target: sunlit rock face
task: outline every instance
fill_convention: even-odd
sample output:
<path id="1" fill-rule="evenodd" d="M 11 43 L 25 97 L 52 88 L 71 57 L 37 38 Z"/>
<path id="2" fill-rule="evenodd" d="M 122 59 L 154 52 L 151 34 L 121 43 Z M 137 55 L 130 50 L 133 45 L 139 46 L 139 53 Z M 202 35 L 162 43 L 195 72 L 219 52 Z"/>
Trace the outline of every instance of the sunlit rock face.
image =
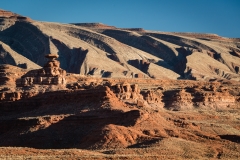
<path id="1" fill-rule="evenodd" d="M 66 83 L 66 78 L 65 80 L 66 72 L 66 71 L 60 68 L 60 62 L 55 59 L 58 58 L 58 55 L 53 54 L 49 54 L 45 56 L 50 60 L 44 65 L 45 66 L 41 69 L 36 70 L 32 70 L 27 73 L 20 78 L 22 79 L 18 79 L 16 83 L 17 83 L 18 86 L 26 86 L 34 84 L 53 85 L 65 85 Z"/>

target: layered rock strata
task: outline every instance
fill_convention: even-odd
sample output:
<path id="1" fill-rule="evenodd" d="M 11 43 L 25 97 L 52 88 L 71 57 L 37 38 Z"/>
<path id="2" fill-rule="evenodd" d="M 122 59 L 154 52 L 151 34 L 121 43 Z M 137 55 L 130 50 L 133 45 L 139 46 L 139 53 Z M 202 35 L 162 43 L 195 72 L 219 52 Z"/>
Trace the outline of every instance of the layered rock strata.
<path id="1" fill-rule="evenodd" d="M 124 83 L 120 84 L 116 84 L 115 86 L 111 87 L 113 91 L 119 99 L 125 101 L 127 103 L 135 104 L 140 107 L 143 107 L 144 105 L 144 101 L 142 95 L 140 93 L 140 89 L 137 84 L 133 84 L 131 85 L 128 83 Z"/>
<path id="2" fill-rule="evenodd" d="M 93 90 L 95 91 L 103 87 L 107 87 L 111 90 L 118 100 L 132 106 L 143 107 L 149 107 L 153 106 L 170 110 L 178 111 L 181 110 L 186 110 L 198 108 L 211 109 L 215 110 L 236 107 L 238 106 L 240 92 L 239 83 L 227 81 L 219 82 L 209 82 L 187 81 L 173 81 L 146 79 L 116 79 L 106 78 L 106 79 L 86 77 L 78 75 L 66 75 L 65 71 L 59 68 L 59 62 L 55 60 L 57 58 L 53 56 L 55 58 L 50 58 L 49 62 L 41 69 L 37 70 L 33 70 L 26 73 L 27 70 L 21 69 L 17 67 L 3 65 L 1 69 L 1 75 L 0 77 L 3 82 L 0 91 L 0 100 L 9 102 L 24 99 L 28 99 L 43 93 L 51 91 L 54 92 L 60 89 L 75 91 L 82 90 Z M 17 81 L 17 87 L 13 82 Z M 17 78 L 21 76 L 18 80 Z"/>
<path id="3" fill-rule="evenodd" d="M 159 105 L 159 104 L 163 105 L 162 100 L 163 94 L 161 90 L 157 89 L 158 90 L 142 90 L 141 93 L 143 96 L 144 100 L 148 102 L 148 104 L 153 104 L 155 103 Z"/>
<path id="4" fill-rule="evenodd" d="M 193 104 L 192 100 L 193 98 L 191 94 L 191 93 L 186 92 L 183 88 L 183 90 L 179 90 L 171 91 L 165 94 L 164 100 L 165 104 L 165 108 L 172 110 L 179 111 L 177 110 L 181 110 L 192 109 L 193 108 Z"/>
<path id="5" fill-rule="evenodd" d="M 202 108 L 206 108 L 211 109 L 209 108 L 216 109 L 220 109 L 234 107 L 236 104 L 236 100 L 234 96 L 232 95 L 227 91 L 222 92 L 212 91 L 200 91 L 202 92 L 196 91 L 198 92 L 193 93 L 193 97 L 195 97 L 191 100 L 193 101 L 195 106 L 198 107 Z"/>
<path id="6" fill-rule="evenodd" d="M 48 54 L 50 55 L 46 55 L 46 59 L 47 57 L 49 60 L 42 69 L 34 70 L 31 71 L 26 74 L 19 79 L 16 82 L 18 86 L 26 86 L 34 84 L 53 85 L 62 85 L 66 84 L 66 78 L 65 80 L 66 72 L 66 71 L 60 68 L 60 62 L 55 59 L 58 58 L 58 55 L 52 54 Z"/>

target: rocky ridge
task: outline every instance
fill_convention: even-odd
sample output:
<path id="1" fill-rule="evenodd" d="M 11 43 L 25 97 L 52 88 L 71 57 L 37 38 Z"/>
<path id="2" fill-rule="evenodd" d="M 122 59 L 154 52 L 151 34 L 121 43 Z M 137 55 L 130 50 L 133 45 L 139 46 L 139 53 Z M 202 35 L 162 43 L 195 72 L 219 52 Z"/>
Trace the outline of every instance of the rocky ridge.
<path id="1" fill-rule="evenodd" d="M 0 33 L 0 39 L 2 46 L 9 47 L 8 51 L 2 47 L 0 63 L 5 64 L 18 65 L 16 56 L 13 56 L 13 52 L 26 58 L 22 60 L 20 64 L 26 64 L 27 68 L 37 68 L 44 65 L 47 61 L 42 56 L 49 53 L 53 50 L 59 55 L 60 67 L 68 72 L 96 77 L 127 78 L 150 78 L 173 79 L 188 79 L 201 80 L 222 79 L 234 80 L 239 81 L 240 53 L 240 45 L 238 40 L 219 36 L 215 34 L 181 33 L 160 32 L 145 30 L 141 28 L 119 28 L 99 23 L 79 23 L 65 24 L 45 22 L 40 22 L 26 19 L 28 20 L 14 20 L 14 23 L 9 23 L 8 27 L 3 27 Z M 4 21 L 12 19 L 10 17 L 19 15 L 6 11 L 2 11 L 3 18 L 2 25 L 8 24 Z M 30 60 L 35 66 L 30 64 Z"/>
<path id="2" fill-rule="evenodd" d="M 2 71 L 7 75 L 12 74 L 16 76 L 11 79 L 5 80 L 0 89 L 0 108 L 1 112 L 0 125 L 0 131 L 1 146 L 30 147 L 38 149 L 68 149 L 73 148 L 84 149 L 88 149 L 110 155 L 123 153 L 127 154 L 134 153 L 135 148 L 141 150 L 146 147 L 154 156 L 164 154 L 160 148 L 158 155 L 154 150 L 165 141 L 171 146 L 169 140 L 174 139 L 174 143 L 181 140 L 183 144 L 195 143 L 194 149 L 201 145 L 200 153 L 194 155 L 195 152 L 187 153 L 193 157 L 204 156 L 207 152 L 208 147 L 211 152 L 210 157 L 217 157 L 220 152 L 222 157 L 229 157 L 229 152 L 231 149 L 231 155 L 236 157 L 239 150 L 230 148 L 226 146 L 238 145 L 239 131 L 238 119 L 240 118 L 238 114 L 240 101 L 240 94 L 239 82 L 226 80 L 208 82 L 204 81 L 182 80 L 168 80 L 136 78 L 100 78 L 88 77 L 75 74 L 67 74 L 62 77 L 66 79 L 66 84 L 36 84 L 32 83 L 22 86 L 16 86 L 16 81 L 22 77 L 29 76 L 35 76 L 29 72 L 35 73 L 40 70 L 34 70 L 30 71 L 13 66 L 7 65 L 1 65 Z M 226 135 L 236 136 L 235 140 Z M 220 115 L 226 112 L 229 114 Z M 16 70 L 18 74 L 13 74 Z M 180 144 L 179 148 L 183 148 Z"/>

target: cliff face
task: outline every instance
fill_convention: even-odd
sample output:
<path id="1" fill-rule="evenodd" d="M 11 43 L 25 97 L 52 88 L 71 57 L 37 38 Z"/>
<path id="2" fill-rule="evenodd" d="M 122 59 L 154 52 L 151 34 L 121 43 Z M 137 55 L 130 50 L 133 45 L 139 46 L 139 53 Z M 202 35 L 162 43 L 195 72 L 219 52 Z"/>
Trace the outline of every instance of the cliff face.
<path id="1" fill-rule="evenodd" d="M 62 101 L 64 95 L 72 98 L 69 101 L 76 99 L 67 93 L 71 93 L 67 90 L 72 90 L 72 95 L 76 90 L 76 96 L 80 90 L 89 90 L 90 99 L 95 97 L 92 93 L 105 87 L 109 88 L 114 96 L 121 101 L 127 104 L 140 107 L 148 107 L 153 105 L 170 110 L 178 111 L 179 110 L 204 109 L 217 110 L 238 107 L 240 93 L 239 82 L 233 81 L 216 81 L 210 82 L 183 80 L 167 80 L 145 79 L 113 79 L 109 78 L 105 79 L 81 77 L 70 74 L 66 75 L 65 71 L 57 67 L 48 68 L 48 62 L 45 66 L 45 68 L 31 71 L 8 65 L 1 65 L 1 88 L 0 97 L 2 105 L 12 101 L 26 100 L 30 98 L 46 92 L 54 92 L 58 90 L 65 90 L 67 91 L 52 93 L 59 95 L 54 98 L 58 102 Z M 55 81 L 58 77 L 62 81 Z M 57 60 L 53 62 L 59 64 Z"/>
<path id="2" fill-rule="evenodd" d="M 206 129 L 206 124 L 202 121 L 209 119 L 213 120 L 209 114 L 221 111 L 222 112 L 229 110 L 234 113 L 239 109 L 240 98 L 239 97 L 240 90 L 238 82 L 231 81 L 219 82 L 177 81 L 146 79 L 110 79 L 90 78 L 70 74 L 66 76 L 67 83 L 66 88 L 59 84 L 29 84 L 23 87 L 0 89 L 0 146 L 12 146 L 42 148 L 46 149 L 59 148 L 107 149 L 125 148 L 171 137 L 178 137 L 188 140 L 200 142 L 209 138 L 216 143 L 222 139 L 218 135 L 231 134 L 237 134 L 235 129 L 227 130 L 222 126 L 217 130 Z M 22 69 L 16 78 L 22 75 L 22 77 L 29 76 L 29 72 L 27 73 Z M 3 86 L 11 87 L 12 83 L 7 83 Z M 203 114 L 201 113 L 208 110 L 208 113 Z M 6 75 L 11 72 L 5 72 Z M 201 120 L 198 124 L 197 120 Z"/>
<path id="3" fill-rule="evenodd" d="M 6 11 L 0 11 L 2 28 L 0 34 L 0 40 L 4 47 L 9 47 L 8 51 L 2 47 L 1 52 L 2 58 L 6 59 L 6 61 L 0 59 L 0 64 L 7 64 L 18 65 L 17 58 L 13 56 L 13 52 L 26 58 L 20 63 L 25 63 L 33 68 L 37 68 L 37 65 L 42 66 L 47 62 L 42 56 L 53 51 L 59 55 L 59 59 L 61 63 L 61 68 L 71 73 L 75 73 L 83 75 L 90 75 L 94 77 L 126 77 L 141 78 L 184 79 L 211 80 L 209 79 L 230 79 L 239 81 L 240 54 L 239 43 L 236 39 L 224 38 L 214 34 L 180 33 L 159 32 L 147 31 L 143 29 L 135 28 L 123 29 L 105 25 L 100 23 L 84 23 L 64 24 L 34 21 L 22 16 Z M 35 65 L 30 64 L 31 60 Z"/>
<path id="4" fill-rule="evenodd" d="M 166 142 L 168 147 L 171 146 L 170 152 L 164 147 L 164 153 L 172 153 L 172 149 L 176 149 L 175 142 L 184 141 L 184 144 L 177 147 L 177 149 L 181 150 L 186 147 L 185 143 L 196 143 L 187 147 L 189 149 L 199 149 L 201 153 L 194 152 L 193 157 L 203 156 L 211 150 L 211 156 L 216 158 L 219 153 L 219 145 L 226 153 L 226 157 L 229 157 L 229 152 L 235 156 L 239 153 L 238 149 L 228 148 L 228 146 L 237 146 L 240 132 L 239 129 L 240 83 L 236 81 L 224 80 L 217 80 L 210 82 L 204 81 L 182 80 L 168 80 L 145 78 L 97 78 L 90 76 L 89 77 L 77 74 L 66 73 L 58 66 L 62 65 L 55 59 L 58 56 L 50 54 L 46 56 L 51 58 L 42 69 L 29 70 L 9 65 L 0 65 L 0 109 L 0 145 L 2 148 L 7 147 L 28 147 L 38 149 L 67 149 L 74 148 L 88 150 L 100 150 L 107 154 L 120 150 L 128 153 L 132 149 L 136 151 L 147 147 L 148 153 L 155 153 L 154 151 L 157 147 L 157 155 L 163 152 L 158 148 L 163 146 L 162 141 Z M 38 78 L 53 80 L 56 78 L 64 78 L 66 83 L 53 83 L 45 83 L 45 81 L 34 81 Z M 33 78 L 33 81 L 19 85 L 22 80 L 29 80 Z"/>

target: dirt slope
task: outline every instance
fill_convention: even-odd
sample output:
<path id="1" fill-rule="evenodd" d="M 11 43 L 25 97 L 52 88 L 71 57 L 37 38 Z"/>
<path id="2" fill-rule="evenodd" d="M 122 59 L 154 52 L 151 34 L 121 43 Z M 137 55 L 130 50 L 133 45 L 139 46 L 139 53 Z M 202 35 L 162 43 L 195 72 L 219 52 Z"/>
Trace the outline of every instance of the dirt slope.
<path id="1" fill-rule="evenodd" d="M 222 78 L 233 79 L 239 81 L 240 53 L 240 45 L 237 40 L 223 37 L 213 34 L 181 33 L 155 32 L 137 28 L 123 29 L 105 25 L 100 23 L 81 23 L 65 24 L 45 22 L 39 22 L 28 19 L 24 20 L 18 20 L 22 18 L 11 19 L 10 13 L 16 17 L 21 16 L 7 11 L 2 12 L 2 25 L 8 27 L 2 27 L 0 34 L 0 40 L 15 52 L 27 58 L 38 65 L 43 66 L 47 60 L 41 57 L 44 55 L 53 52 L 59 54 L 59 59 L 61 63 L 61 67 L 68 72 L 84 75 L 91 75 L 95 77 L 141 77 L 152 78 L 175 79 L 205 79 L 204 76 L 197 75 L 206 75 L 210 78 Z M 209 62 L 214 60 L 218 61 L 221 67 L 225 66 L 224 74 L 221 68 L 215 67 L 213 68 L 220 71 L 210 73 L 205 69 L 198 69 L 200 64 L 205 64 L 205 60 Z M 200 52 L 199 56 L 195 55 L 187 58 L 195 52 Z M 14 64 L 9 62 L 3 62 L 10 64 Z M 198 58 L 199 62 L 195 63 Z M 13 20 L 11 23 L 7 21 Z M 203 59 L 198 56 L 205 57 Z M 186 65 L 191 63 L 191 66 Z"/>
<path id="2" fill-rule="evenodd" d="M 41 68 L 40 66 L 34 63 L 30 60 L 23 56 L 19 54 L 13 50 L 7 45 L 2 42 L 0 42 L 1 50 L 1 57 L 0 57 L 1 59 L 0 64 L 9 64 L 22 67 L 23 68 L 30 69 L 34 69 Z"/>

